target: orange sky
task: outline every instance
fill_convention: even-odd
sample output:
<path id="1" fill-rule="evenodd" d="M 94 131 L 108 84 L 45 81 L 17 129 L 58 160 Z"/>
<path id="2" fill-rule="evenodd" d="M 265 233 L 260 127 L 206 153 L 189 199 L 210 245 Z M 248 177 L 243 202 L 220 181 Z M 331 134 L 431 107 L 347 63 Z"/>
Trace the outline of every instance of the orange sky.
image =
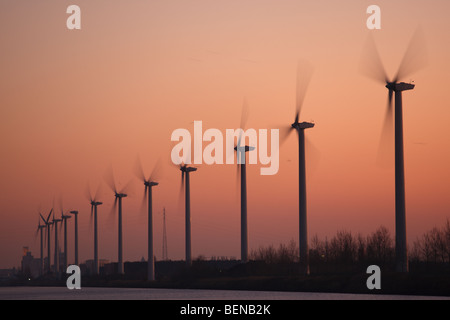
<path id="1" fill-rule="evenodd" d="M 308 160 L 308 235 L 331 236 L 341 229 L 368 234 L 382 224 L 394 232 L 394 168 L 378 168 L 375 163 L 388 90 L 357 72 L 364 43 L 369 32 L 366 27 L 366 7 L 374 3 L 354 0 L 330 1 L 253 0 L 249 1 L 74 1 L 82 9 L 82 31 L 68 31 L 66 25 L 68 3 L 43 0 L 35 3 L 5 0 L 0 3 L 1 72 L 0 77 L 0 143 L 2 158 L 0 169 L 0 269 L 19 265 L 22 246 L 29 246 L 34 256 L 39 256 L 39 241 L 34 235 L 38 220 L 38 209 L 49 211 L 54 197 L 63 197 L 65 208 L 80 210 L 80 260 L 92 259 L 92 235 L 89 226 L 89 204 L 84 196 L 86 183 L 90 181 L 95 189 L 109 165 L 113 166 L 118 180 L 124 184 L 133 177 L 133 164 L 139 153 L 148 173 L 159 158 L 168 159 L 171 147 L 170 134 L 177 128 L 192 128 L 192 120 L 202 120 L 204 128 L 237 128 L 240 123 L 242 99 L 246 96 L 251 110 L 247 127 L 259 129 L 292 123 L 294 119 L 296 69 L 298 58 L 309 60 L 315 69 L 302 112 L 303 121 L 314 120 L 317 126 L 306 134 L 319 152 Z M 386 70 L 393 77 L 415 28 L 420 25 L 426 35 L 429 65 L 413 75 L 416 90 L 404 94 L 405 155 L 408 244 L 427 230 L 443 224 L 449 218 L 450 162 L 450 112 L 445 96 L 448 91 L 450 68 L 449 1 L 383 1 L 378 3 L 382 10 L 382 30 L 373 32 Z M 204 166 L 191 179 L 193 256 L 240 256 L 239 206 L 235 166 Z M 281 149 L 279 174 L 273 177 L 259 176 L 259 165 L 248 168 L 248 198 L 249 248 L 298 240 L 298 207 L 297 140 L 293 134 Z M 161 259 L 162 209 L 166 207 L 169 258 L 184 259 L 184 208 L 177 205 L 181 173 L 165 161 L 159 187 L 154 192 L 156 257 Z M 134 180 L 134 190 L 124 202 L 124 260 L 137 260 L 146 255 L 146 218 L 139 211 L 144 187 Z M 117 226 L 108 219 L 114 196 L 104 184 L 103 205 L 99 210 L 100 230 L 99 250 L 101 258 L 117 260 Z M 71 220 L 69 261 L 73 260 L 73 225 Z"/>

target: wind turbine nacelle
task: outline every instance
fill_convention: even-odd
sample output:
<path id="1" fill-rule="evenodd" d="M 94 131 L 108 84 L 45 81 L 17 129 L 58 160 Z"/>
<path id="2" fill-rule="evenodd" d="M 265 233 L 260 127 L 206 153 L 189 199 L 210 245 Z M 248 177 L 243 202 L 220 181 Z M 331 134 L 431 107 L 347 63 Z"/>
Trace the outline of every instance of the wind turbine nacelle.
<path id="1" fill-rule="evenodd" d="M 237 148 L 241 149 L 238 151 L 242 151 L 240 152 L 244 151 L 245 148 L 245 152 L 254 151 L 255 149 L 255 147 L 250 146 L 240 147 L 237 146 L 233 149 L 236 151 L 239 149 Z"/>
<path id="2" fill-rule="evenodd" d="M 415 87 L 415 85 L 409 83 L 405 83 L 403 82 L 401 83 L 389 83 L 385 86 L 390 90 L 392 90 L 395 92 L 400 92 L 409 90 L 413 90 Z"/>
<path id="3" fill-rule="evenodd" d="M 148 182 L 150 181 L 145 181 L 144 184 L 145 186 L 150 187 L 151 187 L 159 185 L 159 183 L 157 182 L 152 182 L 154 181 Z"/>
<path id="4" fill-rule="evenodd" d="M 74 215 L 78 214 L 78 211 L 70 211 L 71 214 L 76 214 Z"/>
<path id="5" fill-rule="evenodd" d="M 292 127 L 296 129 L 305 129 L 314 128 L 315 124 L 313 123 L 305 122 L 301 122 L 303 123 L 296 123 L 292 124 Z"/>

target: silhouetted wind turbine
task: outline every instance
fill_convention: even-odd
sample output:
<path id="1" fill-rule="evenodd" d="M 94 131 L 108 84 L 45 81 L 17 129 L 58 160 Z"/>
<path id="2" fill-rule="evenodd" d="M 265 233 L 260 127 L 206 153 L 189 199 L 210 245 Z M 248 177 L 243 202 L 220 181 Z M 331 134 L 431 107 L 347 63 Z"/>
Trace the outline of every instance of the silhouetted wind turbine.
<path id="1" fill-rule="evenodd" d="M 245 146 L 245 140 L 241 146 L 242 134 L 245 129 L 245 125 L 248 117 L 248 106 L 246 101 L 244 100 L 242 111 L 240 129 L 241 129 L 238 140 L 237 144 L 234 149 L 236 152 L 236 156 L 238 168 L 238 180 L 239 178 L 239 170 L 240 172 L 240 180 L 241 202 L 241 261 L 244 263 L 248 262 L 248 241 L 247 206 L 247 194 L 246 171 L 246 154 L 247 152 L 255 150 L 255 148 L 250 146 Z"/>
<path id="2" fill-rule="evenodd" d="M 370 36 L 365 48 L 366 51 L 364 57 L 371 61 L 363 61 L 364 65 L 362 71 L 368 76 L 384 84 L 389 91 L 388 96 L 388 102 L 386 114 L 384 122 L 382 137 L 391 136 L 392 126 L 392 100 L 395 92 L 395 196 L 395 201 L 396 215 L 395 219 L 396 241 L 396 270 L 399 272 L 408 272 L 409 267 L 408 263 L 406 230 L 405 185 L 404 160 L 403 137 L 403 115 L 402 92 L 415 89 L 415 85 L 410 83 L 398 82 L 399 80 L 425 66 L 424 53 L 424 44 L 418 29 L 413 37 L 405 54 L 396 75 L 392 81 L 388 77 L 383 66 L 374 41 Z M 385 143 L 382 138 L 381 144 Z"/>
<path id="3" fill-rule="evenodd" d="M 89 184 L 87 190 L 88 194 L 88 198 L 90 202 L 91 208 L 91 223 L 92 221 L 92 216 L 94 219 L 94 269 L 93 271 L 95 275 L 99 275 L 99 267 L 98 248 L 98 225 L 97 212 L 97 208 L 98 206 L 104 204 L 101 202 L 97 201 L 97 199 L 98 189 L 96 194 L 95 194 L 93 198 L 92 195 L 90 191 Z"/>
<path id="4" fill-rule="evenodd" d="M 51 273 L 51 233 L 50 226 L 54 224 L 52 223 L 54 222 L 50 221 L 50 217 L 53 211 L 53 208 L 52 208 L 49 213 L 47 219 L 45 219 L 41 214 L 41 217 L 44 222 L 47 229 L 47 240 L 48 258 L 48 264 L 47 269 L 48 273 Z"/>
<path id="5" fill-rule="evenodd" d="M 79 266 L 78 261 L 78 211 L 69 211 L 71 212 L 69 213 L 74 215 L 75 225 L 75 231 L 74 235 L 75 245 L 74 251 L 75 259 L 75 265 Z"/>
<path id="6" fill-rule="evenodd" d="M 305 145 L 305 130 L 314 127 L 315 123 L 305 122 L 299 122 L 301 111 L 305 96 L 312 74 L 312 68 L 308 65 L 299 63 L 297 73 L 297 82 L 296 113 L 294 123 L 289 127 L 283 128 L 282 139 L 286 139 L 289 134 L 294 130 L 296 130 L 298 134 L 299 152 L 299 237 L 300 271 L 303 274 L 309 274 L 309 255 L 307 229 L 307 207 L 306 184 L 306 168 Z"/>
<path id="7" fill-rule="evenodd" d="M 189 152 L 184 163 L 181 160 L 180 163 L 179 168 L 182 174 L 181 179 L 182 177 L 181 184 L 181 191 L 184 187 L 185 191 L 185 250 L 186 262 L 189 267 L 192 263 L 191 232 L 191 223 L 190 200 L 190 173 L 197 171 L 197 168 L 188 166 L 191 162 L 191 157 Z"/>
<path id="8" fill-rule="evenodd" d="M 63 271 L 64 273 L 67 269 L 68 263 L 68 259 L 67 240 L 67 220 L 71 218 L 71 216 L 69 215 L 64 215 L 63 210 L 61 213 L 61 218 L 63 222 L 64 228 L 64 260 Z"/>
<path id="9" fill-rule="evenodd" d="M 128 196 L 124 191 L 125 188 L 120 191 L 117 190 L 115 182 L 113 173 L 112 168 L 105 174 L 105 179 L 107 183 L 114 193 L 115 200 L 113 209 L 115 213 L 116 206 L 118 209 L 118 274 L 124 274 L 123 253 L 123 249 L 122 226 L 122 199 Z"/>
<path id="10" fill-rule="evenodd" d="M 45 225 L 45 219 L 43 226 L 41 223 L 41 218 L 43 219 L 41 214 L 38 215 L 40 215 L 39 218 L 38 226 L 36 232 L 37 234 L 39 231 L 40 235 L 40 258 L 39 275 L 42 276 L 44 271 L 44 266 L 43 247 L 43 230 L 46 226 Z"/>
<path id="11" fill-rule="evenodd" d="M 136 176 L 142 181 L 145 187 L 144 200 L 148 199 L 148 258 L 147 277 L 148 281 L 155 281 L 155 265 L 154 256 L 153 233 L 153 225 L 152 188 L 160 184 L 156 180 L 156 176 L 159 166 L 155 166 L 151 174 L 147 180 L 143 170 L 142 165 L 139 159 L 136 161 L 135 172 Z"/>
<path id="12" fill-rule="evenodd" d="M 58 233 L 58 223 L 63 221 L 61 220 L 63 219 L 56 219 L 53 211 L 53 221 L 55 233 L 55 258 L 54 265 L 55 269 L 55 273 L 58 277 L 59 271 L 59 252 Z"/>

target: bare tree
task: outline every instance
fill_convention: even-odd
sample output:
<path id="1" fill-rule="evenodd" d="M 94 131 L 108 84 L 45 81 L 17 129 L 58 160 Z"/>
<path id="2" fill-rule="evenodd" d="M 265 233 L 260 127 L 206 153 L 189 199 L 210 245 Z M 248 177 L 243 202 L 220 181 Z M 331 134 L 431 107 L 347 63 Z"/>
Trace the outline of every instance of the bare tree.
<path id="1" fill-rule="evenodd" d="M 393 248 L 393 241 L 387 228 L 383 226 L 381 226 L 373 233 L 367 238 L 367 254 L 369 258 L 374 261 L 385 263 L 391 260 L 393 256 L 394 249 Z"/>
<path id="2" fill-rule="evenodd" d="M 356 253 L 356 242 L 352 236 L 351 232 L 345 231 L 338 231 L 335 237 L 331 240 L 330 244 L 329 253 L 330 257 L 336 262 L 341 263 L 350 263 L 355 261 Z"/>
<path id="3" fill-rule="evenodd" d="M 444 235 L 445 249 L 445 254 L 448 262 L 450 262 L 450 220 L 447 219 L 447 221 L 443 231 Z"/>

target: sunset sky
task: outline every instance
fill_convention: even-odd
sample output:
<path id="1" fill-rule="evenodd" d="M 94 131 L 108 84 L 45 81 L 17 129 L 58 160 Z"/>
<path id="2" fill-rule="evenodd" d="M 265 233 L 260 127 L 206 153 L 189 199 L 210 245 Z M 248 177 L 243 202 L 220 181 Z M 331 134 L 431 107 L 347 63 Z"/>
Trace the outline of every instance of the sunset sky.
<path id="1" fill-rule="evenodd" d="M 184 259 L 184 206 L 179 200 L 181 172 L 170 164 L 171 134 L 177 128 L 193 129 L 193 121 L 203 121 L 203 128 L 236 129 L 240 126 L 242 102 L 246 97 L 249 107 L 248 128 L 268 129 L 294 122 L 297 61 L 308 60 L 314 71 L 302 112 L 302 121 L 315 121 L 316 127 L 306 132 L 315 149 L 307 148 L 308 236 L 332 237 L 339 229 L 367 235 L 384 224 L 394 237 L 394 160 L 387 169 L 377 165 L 376 160 L 388 92 L 384 86 L 362 75 L 359 68 L 366 39 L 372 32 L 386 70 L 393 77 L 412 36 L 419 25 L 425 36 L 428 65 L 403 81 L 416 83 L 416 89 L 403 94 L 407 227 L 409 245 L 426 231 L 450 220 L 450 112 L 448 95 L 450 82 L 450 4 L 448 0 L 370 1 L 230 0 L 109 1 L 103 0 L 41 1 L 1 0 L 0 5 L 0 140 L 1 154 L 0 179 L 0 268 L 19 266 L 23 246 L 29 246 L 34 257 L 39 257 L 39 237 L 35 237 L 39 211 L 46 215 L 62 196 L 65 210 L 79 210 L 80 261 L 93 258 L 93 228 L 89 227 L 90 205 L 85 195 L 88 182 L 95 190 L 101 182 L 99 217 L 99 258 L 117 261 L 117 219 L 109 219 L 114 197 L 102 178 L 108 167 L 112 166 L 118 183 L 123 186 L 133 179 L 129 197 L 123 200 L 124 261 L 135 261 L 146 256 L 146 215 L 140 211 L 144 187 L 132 173 L 138 154 L 148 175 L 160 157 L 163 163 L 159 187 L 153 188 L 156 259 L 162 258 L 162 210 L 166 208 L 169 259 Z M 240 207 L 235 165 L 201 166 L 191 177 L 192 255 L 240 257 Z M 276 176 L 260 176 L 259 165 L 248 167 L 248 222 L 249 248 L 298 241 L 298 139 L 292 134 L 280 149 L 280 170 Z M 382 11 L 382 30 L 370 31 L 366 28 L 367 6 L 378 4 Z M 67 8 L 72 3 L 81 7 L 82 30 L 66 29 Z M 73 223 L 69 220 L 69 263 L 73 263 Z"/>

